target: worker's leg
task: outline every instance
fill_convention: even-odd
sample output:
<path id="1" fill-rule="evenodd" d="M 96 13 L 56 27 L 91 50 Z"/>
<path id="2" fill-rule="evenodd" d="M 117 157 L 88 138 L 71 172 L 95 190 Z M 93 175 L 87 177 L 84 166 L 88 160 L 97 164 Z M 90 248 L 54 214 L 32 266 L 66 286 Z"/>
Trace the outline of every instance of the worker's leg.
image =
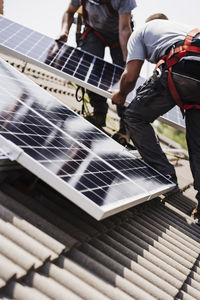
<path id="1" fill-rule="evenodd" d="M 151 123 L 161 115 L 165 113 L 175 106 L 175 102 L 171 97 L 167 88 L 167 74 L 164 74 L 161 81 L 160 78 L 154 77 L 145 85 L 138 92 L 135 99 L 134 99 L 126 110 L 125 115 L 125 121 L 134 144 L 136 146 L 144 161 L 160 172 L 164 175 L 171 175 L 175 174 L 175 170 L 173 165 L 169 163 L 168 159 L 164 153 L 161 148 L 158 140 L 152 127 L 150 123 Z"/>
<path id="2" fill-rule="evenodd" d="M 106 116 L 108 109 L 107 99 L 106 98 L 87 90 L 87 92 L 90 98 L 90 103 L 94 110 L 93 111 L 93 115 L 91 119 L 89 119 L 93 124 L 99 127 L 105 126 L 106 118 Z M 99 57 L 103 58 L 104 56 L 105 47 L 102 42 L 94 33 L 90 32 L 89 32 L 81 42 L 80 45 L 82 50 L 84 50 Z M 98 65 L 96 69 L 92 70 L 97 73 L 96 74 L 99 79 L 100 76 L 98 75 L 102 73 L 99 66 Z"/>
<path id="3" fill-rule="evenodd" d="M 194 180 L 194 188 L 198 191 L 196 197 L 198 201 L 198 205 L 199 215 L 200 213 L 200 110 L 196 109 L 191 109 L 187 111 L 186 112 L 186 136 L 190 161 L 190 165 L 192 173 Z"/>
<path id="4" fill-rule="evenodd" d="M 200 61 L 183 60 L 178 63 L 174 69 L 174 71 L 180 74 L 174 73 L 173 75 L 173 79 L 176 87 L 183 102 L 183 103 L 191 105 L 195 104 L 200 105 L 200 83 L 199 79 L 200 73 Z M 191 171 L 194 179 L 194 187 L 197 191 L 196 200 L 197 198 L 198 203 L 196 211 L 193 215 L 199 219 L 200 219 L 200 121 L 200 109 L 190 109 L 186 111 L 186 138 L 187 140 Z M 199 57 L 195 57 L 196 59 Z"/>

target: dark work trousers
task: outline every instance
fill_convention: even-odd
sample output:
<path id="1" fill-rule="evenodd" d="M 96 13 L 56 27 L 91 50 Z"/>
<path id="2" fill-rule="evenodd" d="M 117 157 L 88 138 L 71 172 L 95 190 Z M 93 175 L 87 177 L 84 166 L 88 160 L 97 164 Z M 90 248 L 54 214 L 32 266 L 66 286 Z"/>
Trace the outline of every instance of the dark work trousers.
<path id="1" fill-rule="evenodd" d="M 82 38 L 79 45 L 82 50 L 84 50 L 101 58 L 104 58 L 105 50 L 105 46 L 102 40 L 93 33 L 89 31 L 83 40 Z M 90 98 L 90 101 L 91 105 L 94 109 L 94 115 L 98 115 L 101 114 L 106 120 L 106 116 L 108 109 L 107 99 L 106 98 L 94 93 L 95 92 L 87 91 Z M 113 63 L 123 67 L 125 66 L 125 62 L 124 62 L 121 48 L 120 46 L 116 48 L 110 48 L 110 54 L 112 58 Z M 125 108 L 122 106 L 117 106 L 117 111 L 118 115 L 120 118 L 120 131 L 124 133 L 125 133 L 125 127 L 123 119 L 123 115 Z M 108 35 L 104 34 L 105 39 L 111 44 L 118 42 L 118 34 L 112 34 Z"/>
<path id="2" fill-rule="evenodd" d="M 190 166 L 191 170 L 194 180 L 194 187 L 198 192 L 196 196 L 196 197 L 198 201 L 198 208 L 200 211 L 200 109 L 191 109 L 186 111 L 186 128 L 187 128 L 186 132 L 186 136 L 190 161 Z M 199 92 L 199 98 L 200 96 L 200 90 Z"/>
<path id="3" fill-rule="evenodd" d="M 168 88 L 168 80 L 167 82 L 168 70 L 158 75 L 155 74 L 137 90 L 136 96 L 126 110 L 124 115 L 125 121 L 134 144 L 137 148 L 144 161 L 164 175 L 176 173 L 174 167 L 168 160 L 161 148 L 159 142 L 151 125 L 153 121 L 173 108 L 176 104 L 171 95 Z M 200 207 L 200 110 L 196 109 L 191 109 L 186 111 L 186 136 L 190 160 L 191 169 L 194 180 L 194 187 L 198 192 L 196 197 Z M 185 76 L 187 72 L 184 75 L 175 73 L 180 71 L 184 64 L 184 63 L 178 63 L 176 68 L 174 68 L 173 78 L 174 82 L 183 102 L 193 104 L 195 103 L 200 104 L 200 81 Z M 186 62 L 188 69 L 191 73 L 191 67 L 194 62 Z M 200 65 L 197 69 L 200 70 Z"/>

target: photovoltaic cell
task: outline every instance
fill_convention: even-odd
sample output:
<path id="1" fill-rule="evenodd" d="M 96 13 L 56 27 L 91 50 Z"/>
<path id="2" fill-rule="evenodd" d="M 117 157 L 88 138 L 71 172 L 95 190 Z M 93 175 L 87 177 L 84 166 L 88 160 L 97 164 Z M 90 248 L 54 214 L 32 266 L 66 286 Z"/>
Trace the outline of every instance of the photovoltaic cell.
<path id="1" fill-rule="evenodd" d="M 14 158 L 21 164 L 77 205 L 97 219 L 101 219 L 141 202 L 146 201 L 171 189 L 175 185 L 129 152 L 122 146 L 110 138 L 84 119 L 43 90 L 30 80 L 2 60 L 0 60 L 0 78 L 1 82 L 0 91 L 1 100 L 0 105 L 0 150 L 9 157 Z"/>

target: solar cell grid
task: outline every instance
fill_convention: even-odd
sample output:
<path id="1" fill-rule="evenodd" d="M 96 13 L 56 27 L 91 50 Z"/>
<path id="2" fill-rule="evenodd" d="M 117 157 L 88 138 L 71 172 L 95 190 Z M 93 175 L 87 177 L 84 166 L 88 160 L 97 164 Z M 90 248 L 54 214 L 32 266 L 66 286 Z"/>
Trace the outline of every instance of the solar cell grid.
<path id="1" fill-rule="evenodd" d="M 126 149 L 111 139 L 84 119 L 73 112 L 57 100 L 48 94 L 4 62 L 0 60 L 0 79 L 2 83 L 0 87 L 1 102 L 0 105 L 0 135 L 13 143 L 23 151 L 18 160 L 26 167 L 28 165 L 31 171 L 48 183 L 52 182 L 53 187 L 61 192 L 71 200 L 97 218 L 101 218 L 113 213 L 116 209 L 120 210 L 119 206 L 122 201 L 126 205 L 133 205 L 133 201 L 145 201 L 156 195 L 172 188 L 173 184 L 161 175 L 128 152 Z M 29 166 L 29 158 L 31 162 L 31 166 Z"/>

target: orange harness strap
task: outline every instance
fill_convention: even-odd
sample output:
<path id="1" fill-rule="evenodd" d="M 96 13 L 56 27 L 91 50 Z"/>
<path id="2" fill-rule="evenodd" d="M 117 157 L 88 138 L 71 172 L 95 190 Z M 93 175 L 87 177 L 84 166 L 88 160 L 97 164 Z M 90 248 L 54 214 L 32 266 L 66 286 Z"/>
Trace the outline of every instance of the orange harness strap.
<path id="1" fill-rule="evenodd" d="M 199 29 L 192 29 L 187 35 L 184 42 L 184 45 L 176 47 L 169 52 L 169 54 L 162 57 L 157 64 L 154 70 L 156 70 L 161 64 L 165 64 L 165 69 L 169 69 L 168 76 L 168 83 L 169 89 L 173 98 L 178 106 L 179 106 L 182 112 L 182 113 L 184 117 L 184 110 L 194 108 L 200 109 L 200 105 L 196 104 L 192 105 L 187 104 L 183 104 L 174 84 L 172 77 L 172 66 L 176 64 L 182 57 L 186 56 L 188 52 L 200 53 L 200 49 L 199 47 L 191 46 L 191 43 L 193 39 L 200 31 Z"/>

